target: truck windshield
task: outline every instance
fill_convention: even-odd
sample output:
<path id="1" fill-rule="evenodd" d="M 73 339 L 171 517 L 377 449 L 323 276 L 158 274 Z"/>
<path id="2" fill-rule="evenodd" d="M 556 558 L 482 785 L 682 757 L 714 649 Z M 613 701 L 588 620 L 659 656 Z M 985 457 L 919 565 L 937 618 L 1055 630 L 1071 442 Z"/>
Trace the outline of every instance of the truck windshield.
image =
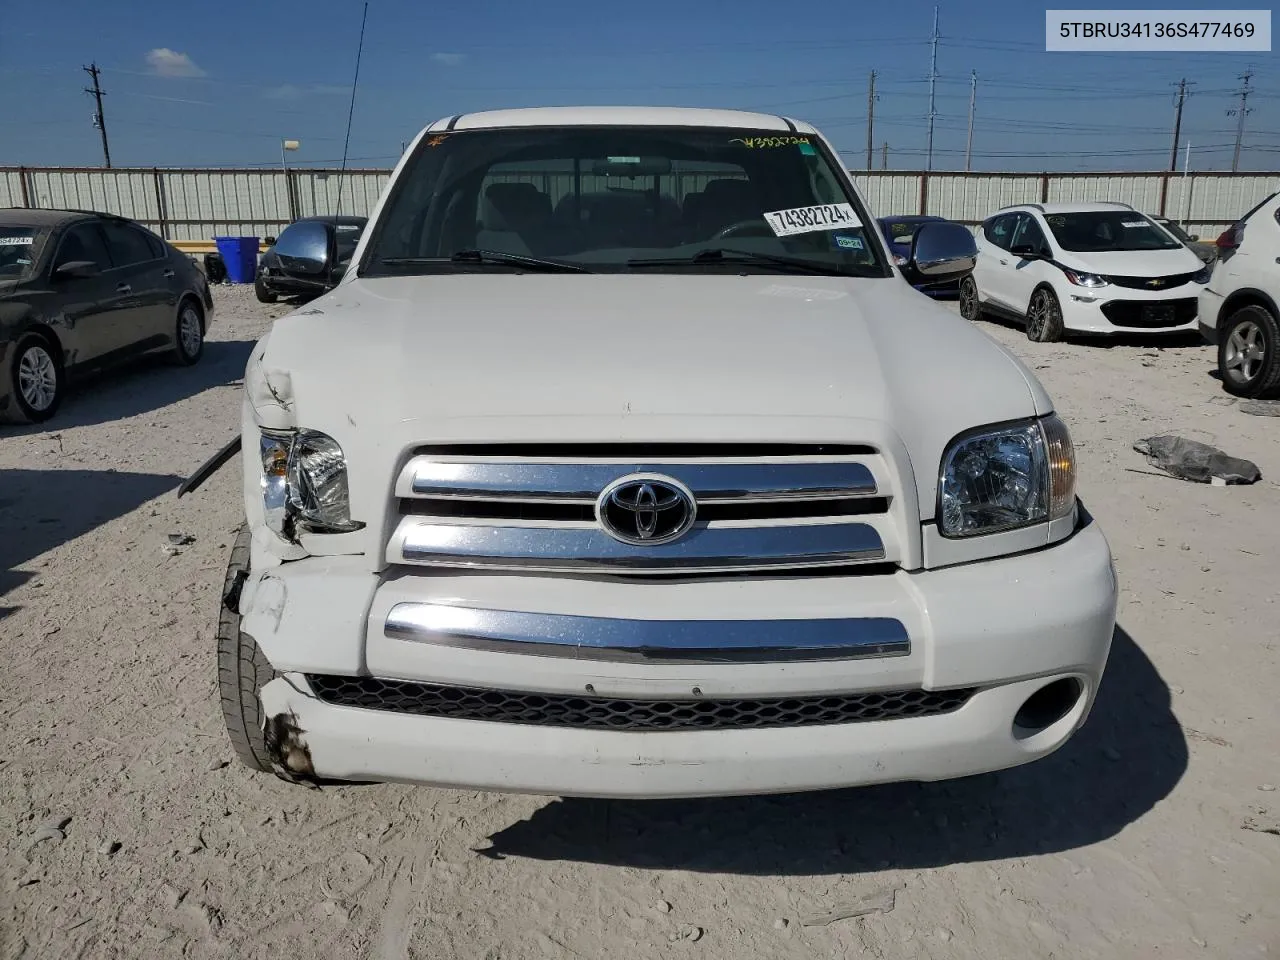
<path id="1" fill-rule="evenodd" d="M 518 127 L 423 136 L 393 189 L 377 222 L 358 271 L 366 276 L 529 269 L 528 257 L 568 271 L 787 272 L 865 276 L 890 276 L 866 225 L 874 223 L 837 173 L 834 160 L 818 138 L 767 130 L 690 127 Z"/>
<path id="2" fill-rule="evenodd" d="M 1046 220 L 1058 244 L 1065 250 L 1077 252 L 1097 252 L 1178 249 L 1183 246 L 1142 215 L 1131 211 L 1117 210 L 1046 215 Z"/>

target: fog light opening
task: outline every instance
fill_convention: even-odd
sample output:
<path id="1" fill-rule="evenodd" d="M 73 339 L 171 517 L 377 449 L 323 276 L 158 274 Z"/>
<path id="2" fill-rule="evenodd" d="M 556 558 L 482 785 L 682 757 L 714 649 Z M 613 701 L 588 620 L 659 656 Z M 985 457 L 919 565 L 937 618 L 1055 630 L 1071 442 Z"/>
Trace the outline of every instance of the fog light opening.
<path id="1" fill-rule="evenodd" d="M 1056 680 L 1039 689 L 1024 702 L 1015 715 L 1013 722 L 1013 736 L 1019 740 L 1026 740 L 1042 732 L 1066 716 L 1077 703 L 1083 691 L 1083 686 L 1078 678 L 1070 677 Z"/>

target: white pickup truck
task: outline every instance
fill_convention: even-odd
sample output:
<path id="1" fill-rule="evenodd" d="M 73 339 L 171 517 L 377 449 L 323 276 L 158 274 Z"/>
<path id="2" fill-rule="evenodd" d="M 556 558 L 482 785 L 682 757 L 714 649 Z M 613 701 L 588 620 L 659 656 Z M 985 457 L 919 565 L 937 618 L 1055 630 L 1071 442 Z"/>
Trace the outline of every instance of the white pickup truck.
<path id="1" fill-rule="evenodd" d="M 960 224 L 925 225 L 905 266 L 894 266 L 865 203 L 828 142 L 813 126 L 774 116 L 711 110 L 558 107 L 453 116 L 425 128 L 397 165 L 343 278 L 333 291 L 277 321 L 253 350 L 245 375 L 242 435 L 187 482 L 190 490 L 241 446 L 246 524 L 230 560 L 218 640 L 220 688 L 230 738 L 243 761 L 295 781 L 386 780 L 569 796 L 660 797 L 750 794 L 957 777 L 1026 763 L 1058 749 L 1088 717 L 1115 629 L 1117 585 L 1107 541 L 1076 498 L 1072 441 L 1040 383 L 1014 356 L 907 282 L 963 276 L 974 267 L 974 238 Z M 314 276 L 332 268 L 334 235 L 320 222 L 278 251 L 283 269 Z"/>

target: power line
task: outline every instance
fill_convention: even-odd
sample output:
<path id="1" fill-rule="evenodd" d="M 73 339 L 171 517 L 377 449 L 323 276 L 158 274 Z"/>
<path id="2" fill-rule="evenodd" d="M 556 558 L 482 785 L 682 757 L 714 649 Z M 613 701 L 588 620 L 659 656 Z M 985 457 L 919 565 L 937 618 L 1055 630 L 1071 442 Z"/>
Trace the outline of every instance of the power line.
<path id="1" fill-rule="evenodd" d="M 357 55 L 351 92 L 351 96 L 344 143 L 342 164 L 338 182 L 337 214 L 341 212 L 342 192 L 343 179 L 346 167 L 359 73 L 367 15 L 368 4 L 366 0 L 363 7 L 362 20 L 358 44 Z"/>
<path id="2" fill-rule="evenodd" d="M 88 93 L 94 96 L 96 103 L 96 110 L 93 123 L 100 130 L 105 166 L 108 170 L 112 166 L 110 156 L 102 98 L 106 94 L 101 90 L 99 80 L 100 72 L 95 63 L 81 69 L 92 77 L 93 83 L 93 88 L 85 88 L 84 92 Z"/>

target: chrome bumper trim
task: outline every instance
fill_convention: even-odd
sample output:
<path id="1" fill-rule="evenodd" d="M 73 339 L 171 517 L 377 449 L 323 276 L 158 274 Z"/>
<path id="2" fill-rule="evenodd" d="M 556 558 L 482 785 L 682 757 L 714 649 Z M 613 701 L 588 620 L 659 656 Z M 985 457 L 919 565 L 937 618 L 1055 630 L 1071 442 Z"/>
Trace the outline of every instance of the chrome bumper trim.
<path id="1" fill-rule="evenodd" d="M 555 571 L 651 573 L 741 571 L 827 566 L 885 560 L 886 548 L 877 529 L 865 523 L 837 523 L 741 527 L 697 527 L 676 542 L 651 546 L 633 546 L 614 539 L 595 526 L 559 524 L 552 526 L 503 526 L 404 521 L 389 547 L 387 562 L 467 567 L 505 568 L 527 571 Z"/>
<path id="2" fill-rule="evenodd" d="M 635 620 L 477 609 L 442 604 L 401 602 L 392 607 L 385 622 L 385 635 L 396 639 L 492 652 L 615 662 L 678 663 L 747 663 L 853 659 L 907 656 L 911 643 L 904 625 L 894 618 L 775 620 Z"/>
<path id="3" fill-rule="evenodd" d="M 396 489 L 399 496 L 481 500 L 578 502 L 591 505 L 609 484 L 627 474 L 660 474 L 671 477 L 686 485 L 700 503 L 868 497 L 877 496 L 875 477 L 867 466 L 859 462 L 741 463 L 566 463 L 451 461 L 418 457 L 406 465 Z"/>

